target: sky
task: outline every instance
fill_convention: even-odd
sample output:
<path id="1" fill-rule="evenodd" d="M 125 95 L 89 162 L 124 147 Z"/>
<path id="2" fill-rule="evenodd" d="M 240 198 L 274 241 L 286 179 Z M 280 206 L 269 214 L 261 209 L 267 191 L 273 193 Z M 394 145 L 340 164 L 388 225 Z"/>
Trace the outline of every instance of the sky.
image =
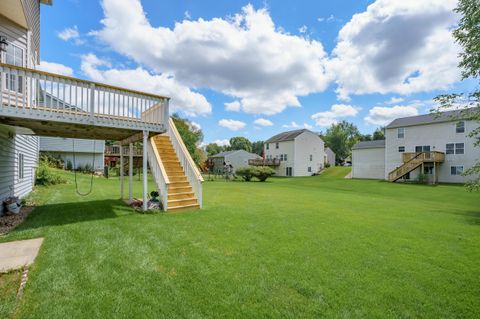
<path id="1" fill-rule="evenodd" d="M 204 143 L 226 144 L 231 137 L 244 136 L 253 141 L 264 140 L 282 131 L 303 128 L 322 133 L 334 123 L 344 120 L 355 123 L 363 134 L 370 134 L 377 128 L 385 125 L 395 118 L 427 113 L 436 106 L 432 98 L 440 94 L 470 90 L 474 85 L 473 81 L 462 79 L 458 67 L 460 48 L 450 34 L 460 18 L 453 11 L 456 0 L 344 0 L 330 1 L 308 0 L 219 1 L 209 0 L 63 0 L 41 8 L 41 69 L 48 71 L 171 97 L 170 109 L 200 126 L 204 134 Z"/>

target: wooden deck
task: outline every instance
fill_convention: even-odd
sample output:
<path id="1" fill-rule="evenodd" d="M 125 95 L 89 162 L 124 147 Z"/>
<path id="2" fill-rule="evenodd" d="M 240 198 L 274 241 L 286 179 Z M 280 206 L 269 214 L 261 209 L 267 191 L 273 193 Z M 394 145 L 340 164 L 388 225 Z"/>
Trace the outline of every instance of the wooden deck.
<path id="1" fill-rule="evenodd" d="M 166 97 L 64 76 L 0 63 L 1 84 L 0 89 L 0 119 L 3 124 L 28 128 L 36 135 L 103 139 L 123 140 L 144 130 L 158 134 L 166 132 L 168 125 L 169 111 L 168 105 L 169 99 Z"/>
<path id="2" fill-rule="evenodd" d="M 441 152 L 432 151 L 434 152 L 424 152 L 402 153 L 402 159 L 404 164 L 390 172 L 388 176 L 389 181 L 394 182 L 400 179 L 417 168 L 421 166 L 423 167 L 425 163 L 434 163 L 434 172 L 436 164 L 444 163 L 445 158 L 445 154 Z"/>

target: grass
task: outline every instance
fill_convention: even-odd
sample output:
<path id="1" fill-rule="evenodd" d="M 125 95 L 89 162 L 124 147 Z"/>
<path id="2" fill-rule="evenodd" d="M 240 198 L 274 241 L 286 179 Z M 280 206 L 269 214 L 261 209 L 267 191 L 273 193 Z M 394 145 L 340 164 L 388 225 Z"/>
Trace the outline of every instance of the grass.
<path id="1" fill-rule="evenodd" d="M 17 292 L 20 286 L 22 273 L 23 270 L 18 270 L 7 273 L 0 273 L 0 318 L 8 318 L 13 315 L 15 308 Z"/>
<path id="2" fill-rule="evenodd" d="M 344 180 L 349 168 L 333 168 L 318 177 L 272 179 L 266 182 L 206 182 L 204 186 L 204 207 L 202 211 L 177 214 L 137 214 L 120 202 L 118 180 L 95 179 L 94 194 L 88 197 L 75 195 L 73 184 L 37 189 L 32 200 L 42 203 L 21 226 L 0 241 L 6 241 L 42 236 L 46 238 L 35 263 L 30 269 L 27 287 L 16 312 L 17 318 L 90 318 L 94 317 L 201 318 L 212 317 L 279 318 L 319 317 L 332 318 L 447 318 L 451 317 L 480 318 L 480 196 L 459 186 L 426 186 L 393 184 L 378 181 Z M 140 197 L 141 183 L 135 180 L 136 195 Z"/>

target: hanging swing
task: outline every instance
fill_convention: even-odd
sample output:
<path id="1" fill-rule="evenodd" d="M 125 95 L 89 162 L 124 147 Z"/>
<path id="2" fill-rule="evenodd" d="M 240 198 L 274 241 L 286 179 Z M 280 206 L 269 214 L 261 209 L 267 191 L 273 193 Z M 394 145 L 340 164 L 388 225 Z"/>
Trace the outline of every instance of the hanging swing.
<path id="1" fill-rule="evenodd" d="M 75 139 L 72 139 L 73 162 L 75 186 L 77 195 L 84 196 L 84 197 L 90 195 L 93 189 L 93 180 L 95 172 L 95 145 L 96 141 L 94 140 L 93 144 L 92 159 L 92 169 L 90 183 L 90 187 L 88 191 L 84 193 L 80 192 L 78 185 L 77 178 L 77 168 L 76 164 L 75 147 Z"/>

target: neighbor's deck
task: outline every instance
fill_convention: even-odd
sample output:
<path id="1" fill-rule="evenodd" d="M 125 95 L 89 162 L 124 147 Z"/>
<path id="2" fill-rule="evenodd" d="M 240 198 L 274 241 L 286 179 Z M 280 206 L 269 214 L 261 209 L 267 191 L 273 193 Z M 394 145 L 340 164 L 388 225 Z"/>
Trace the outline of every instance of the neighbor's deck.
<path id="1" fill-rule="evenodd" d="M 65 76 L 0 63 L 0 123 L 29 129 L 33 134 L 45 136 L 57 136 L 77 138 L 94 138 L 120 140 L 140 136 L 139 132 L 145 130 L 155 134 L 166 132 L 168 126 L 169 98 L 161 96 Z"/>

